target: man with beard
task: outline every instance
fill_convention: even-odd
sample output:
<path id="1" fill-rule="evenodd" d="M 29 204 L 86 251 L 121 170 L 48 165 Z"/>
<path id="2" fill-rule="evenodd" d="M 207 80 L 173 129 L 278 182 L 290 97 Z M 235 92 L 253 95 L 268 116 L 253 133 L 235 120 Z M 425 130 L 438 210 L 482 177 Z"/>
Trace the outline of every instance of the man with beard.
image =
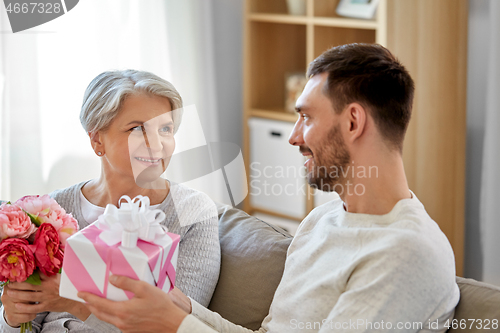
<path id="1" fill-rule="evenodd" d="M 289 140 L 307 158 L 308 182 L 324 191 L 337 191 L 341 197 L 313 210 L 302 222 L 288 250 L 284 273 L 273 300 L 269 313 L 258 332 L 333 331 L 361 332 L 366 331 L 444 332 L 446 321 L 453 318 L 454 310 L 459 298 L 459 290 L 456 284 L 454 256 L 448 240 L 408 187 L 402 160 L 403 141 L 411 113 L 415 85 L 408 72 L 388 50 L 379 45 L 351 44 L 329 49 L 310 64 L 308 72 L 309 80 L 296 105 L 299 116 Z M 250 332 L 235 325 L 181 295 L 165 295 L 154 298 L 159 292 L 147 284 L 118 276 L 112 283 L 136 294 L 136 302 L 118 304 L 87 294 L 81 294 L 100 319 L 108 320 L 126 332 L 156 332 Z M 350 170 L 377 169 L 375 174 L 360 174 Z M 133 324 L 140 319 L 150 321 L 152 326 Z M 142 310 L 136 305 L 141 303 L 149 305 Z M 347 191 L 349 184 L 358 191 Z"/>

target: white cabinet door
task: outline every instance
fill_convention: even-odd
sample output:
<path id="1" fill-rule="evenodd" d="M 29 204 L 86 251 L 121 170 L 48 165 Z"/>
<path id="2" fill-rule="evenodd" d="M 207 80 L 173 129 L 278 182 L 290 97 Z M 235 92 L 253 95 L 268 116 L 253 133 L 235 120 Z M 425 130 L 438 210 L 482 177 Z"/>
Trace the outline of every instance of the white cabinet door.
<path id="1" fill-rule="evenodd" d="M 250 182 L 249 187 L 251 207 L 264 209 L 294 217 L 303 218 L 306 212 L 306 203 L 307 185 L 305 177 L 304 158 L 299 152 L 299 148 L 289 145 L 288 139 L 293 127 L 293 123 L 257 118 L 251 118 L 249 122 L 250 132 Z"/>

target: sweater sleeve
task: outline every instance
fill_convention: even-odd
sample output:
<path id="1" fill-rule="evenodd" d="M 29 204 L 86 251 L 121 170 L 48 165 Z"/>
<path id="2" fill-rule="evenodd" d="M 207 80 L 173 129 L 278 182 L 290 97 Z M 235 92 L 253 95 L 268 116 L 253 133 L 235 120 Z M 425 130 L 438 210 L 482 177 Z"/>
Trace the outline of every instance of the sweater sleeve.
<path id="1" fill-rule="evenodd" d="M 90 328 L 91 328 L 97 332 L 110 333 L 119 333 L 121 332 L 118 328 L 113 325 L 103 321 L 99 319 L 92 314 L 91 314 L 84 323 L 84 324 Z"/>
<path id="2" fill-rule="evenodd" d="M 5 311 L 2 304 L 0 308 L 0 333 L 19 333 L 20 331 L 20 327 L 15 328 L 8 325 L 5 319 Z M 46 315 L 47 317 L 48 312 L 45 312 L 41 313 L 40 312 L 32 322 L 33 333 L 40 333 L 42 328 L 42 324 L 45 319 Z M 3 294 L 3 289 L 2 292 Z"/>
<path id="3" fill-rule="evenodd" d="M 35 333 L 71 332 L 76 333 L 119 333 L 120 331 L 114 326 L 99 320 L 92 315 L 87 320 L 85 323 L 68 313 L 62 312 L 43 312 L 38 314 L 32 322 L 32 332 Z M 6 323 L 4 315 L 5 315 L 3 307 L 1 308 L 2 314 L 0 318 L 0 333 L 20 333 L 20 327 L 16 328 L 10 326 Z"/>
<path id="4" fill-rule="evenodd" d="M 177 331 L 179 333 L 210 333 L 214 332 L 229 333 L 265 333 L 266 331 L 262 328 L 258 331 L 253 331 L 238 325 L 236 325 L 223 318 L 218 314 L 207 309 L 195 301 L 191 299 L 192 309 L 192 314 L 186 317 L 181 324 Z"/>
<path id="5" fill-rule="evenodd" d="M 20 327 L 12 327 L 6 323 L 5 316 L 5 311 L 3 307 L 3 305 L 0 309 L 2 314 L 0 318 L 0 332 L 3 333 L 19 333 L 20 331 Z M 34 333 L 38 333 L 40 331 L 37 326 L 39 325 L 33 325 L 33 329 Z M 31 322 L 34 323 L 35 321 Z"/>

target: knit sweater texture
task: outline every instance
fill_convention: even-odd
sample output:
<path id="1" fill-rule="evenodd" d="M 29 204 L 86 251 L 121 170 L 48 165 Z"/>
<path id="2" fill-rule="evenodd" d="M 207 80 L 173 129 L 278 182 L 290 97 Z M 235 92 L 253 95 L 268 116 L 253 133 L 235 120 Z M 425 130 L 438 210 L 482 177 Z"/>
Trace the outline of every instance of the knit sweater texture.
<path id="1" fill-rule="evenodd" d="M 459 289 L 456 283 L 454 254 L 447 238 L 426 212 L 419 200 L 413 194 L 413 198 L 399 201 L 387 215 L 356 214 L 345 212 L 342 201 L 338 199 L 325 204 L 313 210 L 301 224 L 288 250 L 283 277 L 275 293 L 269 312 L 258 332 L 375 332 L 383 331 L 416 332 L 444 332 L 446 321 L 452 319 L 459 297 Z M 252 332 L 247 329 L 233 324 L 195 302 L 192 302 L 192 314 L 186 317 L 178 330 L 179 333 L 223 332 L 228 333 Z"/>
<path id="2" fill-rule="evenodd" d="M 220 247 L 218 235 L 218 219 L 216 206 L 206 194 L 189 188 L 181 184 L 171 183 L 170 191 L 167 197 L 156 209 L 162 210 L 166 215 L 166 219 L 162 224 L 166 226 L 170 232 L 180 235 L 179 250 L 177 265 L 175 285 L 184 293 L 204 306 L 208 306 L 218 280 L 220 267 Z M 92 314 L 84 323 L 69 313 L 45 312 L 37 315 L 33 323 L 33 331 L 37 333 L 68 332 L 103 333 L 120 332 L 116 327 L 101 321 Z M 85 220 L 82 214 L 80 193 L 85 181 L 67 188 L 55 191 L 50 194 L 65 210 L 76 218 L 81 229 L 94 222 Z M 4 318 L 0 315 L 0 332 L 12 333 L 20 332 L 20 328 L 13 328 L 6 324 Z"/>

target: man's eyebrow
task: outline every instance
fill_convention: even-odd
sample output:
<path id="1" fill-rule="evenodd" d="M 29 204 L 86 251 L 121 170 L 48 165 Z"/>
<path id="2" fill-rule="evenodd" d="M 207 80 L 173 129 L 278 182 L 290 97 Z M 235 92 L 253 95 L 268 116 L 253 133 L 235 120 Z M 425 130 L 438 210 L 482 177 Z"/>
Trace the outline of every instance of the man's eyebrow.
<path id="1" fill-rule="evenodd" d="M 303 105 L 298 105 L 300 106 L 296 106 L 295 109 L 296 112 L 299 113 L 305 110 L 306 109 L 308 108 Z"/>
<path id="2" fill-rule="evenodd" d="M 298 113 L 305 111 L 307 111 L 309 108 L 307 106 L 303 105 L 300 105 L 295 107 L 295 111 Z"/>

